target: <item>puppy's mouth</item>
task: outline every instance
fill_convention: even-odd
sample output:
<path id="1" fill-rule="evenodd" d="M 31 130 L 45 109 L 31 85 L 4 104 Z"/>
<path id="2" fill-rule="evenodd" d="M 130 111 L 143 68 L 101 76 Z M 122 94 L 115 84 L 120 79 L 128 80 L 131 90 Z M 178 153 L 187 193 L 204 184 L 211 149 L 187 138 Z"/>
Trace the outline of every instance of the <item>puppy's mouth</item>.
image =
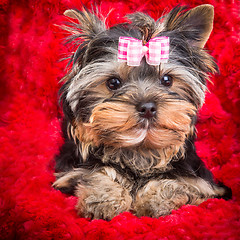
<path id="1" fill-rule="evenodd" d="M 147 115 L 141 116 L 141 113 L 136 111 L 135 107 L 130 105 L 115 103 L 107 103 L 109 102 L 96 106 L 94 109 L 88 123 L 84 123 L 84 132 L 81 134 L 82 138 L 87 138 L 84 136 L 88 136 L 88 140 L 82 139 L 97 146 L 101 144 L 108 146 L 119 147 L 125 147 L 142 146 L 145 148 L 164 148 L 184 142 L 186 136 L 190 131 L 191 118 L 192 108 L 185 103 L 181 105 L 180 101 L 178 105 L 169 103 L 167 109 L 162 106 L 161 113 L 157 113 L 152 116 Z"/>
<path id="2" fill-rule="evenodd" d="M 166 148 L 173 145 L 178 145 L 184 142 L 185 138 L 189 131 L 189 125 L 181 126 L 181 129 L 173 125 L 165 125 L 156 119 L 140 119 L 136 125 L 132 129 L 128 131 L 123 134 L 119 134 L 122 141 L 122 146 L 125 147 L 140 146 L 146 149 L 155 149 Z"/>
<path id="3" fill-rule="evenodd" d="M 140 146 L 142 145 L 147 146 L 151 146 L 151 144 L 154 144 L 150 142 L 153 140 L 151 136 L 152 136 L 156 129 L 156 122 L 151 119 L 152 120 L 145 119 L 141 119 L 131 130 L 130 132 L 129 130 L 129 134 L 119 134 L 124 143 L 123 145 L 128 146 Z"/>
<path id="4" fill-rule="evenodd" d="M 137 127 L 139 127 L 141 129 L 148 129 L 154 126 L 155 124 L 156 126 L 156 121 L 155 117 L 154 119 L 150 118 L 152 119 L 142 118 L 137 122 Z"/>

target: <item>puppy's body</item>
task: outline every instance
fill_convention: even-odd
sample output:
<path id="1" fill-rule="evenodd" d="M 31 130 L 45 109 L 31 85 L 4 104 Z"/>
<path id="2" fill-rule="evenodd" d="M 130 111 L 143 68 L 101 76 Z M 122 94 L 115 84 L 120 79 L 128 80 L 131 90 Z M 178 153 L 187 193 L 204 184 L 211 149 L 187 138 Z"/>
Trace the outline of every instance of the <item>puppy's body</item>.
<path id="1" fill-rule="evenodd" d="M 138 12 L 128 17 L 132 22 L 106 29 L 103 23 L 94 15 L 87 11 L 67 10 L 66 15 L 79 21 L 79 24 L 65 28 L 74 34 L 72 38 L 78 46 L 72 57 L 72 70 L 66 77 L 66 81 L 60 91 L 65 117 L 64 131 L 66 140 L 56 161 L 57 180 L 53 186 L 67 193 L 74 194 L 79 198 L 77 209 L 80 216 L 109 219 L 124 211 L 131 211 L 140 216 L 144 215 L 158 217 L 167 214 L 185 204 L 193 204 L 197 205 L 209 198 L 225 196 L 225 189 L 216 185 L 213 180 L 211 175 L 197 155 L 194 146 L 196 114 L 198 110 L 203 104 L 206 87 L 207 73 L 213 73 L 216 67 L 215 63 L 203 48 L 212 30 L 213 14 L 213 8 L 209 5 L 203 5 L 186 12 L 183 8 L 175 8 L 166 16 L 156 22 L 148 16 Z M 121 36 L 132 37 L 142 40 L 144 44 L 156 36 L 167 36 L 170 40 L 170 53 L 168 63 L 152 66 L 143 58 L 140 65 L 135 67 L 130 66 L 117 60 L 118 41 Z"/>

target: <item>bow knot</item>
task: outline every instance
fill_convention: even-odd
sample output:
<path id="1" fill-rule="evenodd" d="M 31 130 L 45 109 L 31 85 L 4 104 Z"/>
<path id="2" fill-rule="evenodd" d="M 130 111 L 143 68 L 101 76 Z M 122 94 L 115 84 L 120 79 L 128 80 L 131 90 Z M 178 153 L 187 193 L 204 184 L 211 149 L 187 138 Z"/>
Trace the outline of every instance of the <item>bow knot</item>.
<path id="1" fill-rule="evenodd" d="M 118 60 L 121 62 L 127 62 L 128 66 L 139 66 L 144 55 L 148 64 L 156 66 L 156 65 L 160 65 L 160 63 L 165 63 L 168 61 L 169 55 L 169 37 L 164 36 L 152 38 L 147 44 L 143 46 L 142 41 L 131 37 L 125 37 L 121 36 L 119 39 L 118 52 Z"/>

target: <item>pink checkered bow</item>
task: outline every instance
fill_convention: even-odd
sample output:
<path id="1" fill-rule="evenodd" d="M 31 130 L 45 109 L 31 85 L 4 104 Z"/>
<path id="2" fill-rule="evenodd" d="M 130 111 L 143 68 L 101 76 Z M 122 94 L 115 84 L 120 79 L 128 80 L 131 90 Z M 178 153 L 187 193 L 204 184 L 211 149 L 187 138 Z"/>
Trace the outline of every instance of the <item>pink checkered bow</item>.
<path id="1" fill-rule="evenodd" d="M 127 62 L 128 67 L 129 66 L 139 66 L 141 61 L 144 55 L 146 58 L 146 60 L 149 65 L 160 65 L 160 63 L 165 63 L 168 61 L 169 55 L 169 37 L 164 36 L 152 38 L 147 44 L 143 46 L 142 41 L 131 37 L 125 37 L 121 36 L 119 39 L 118 52 L 118 61 L 121 62 Z"/>

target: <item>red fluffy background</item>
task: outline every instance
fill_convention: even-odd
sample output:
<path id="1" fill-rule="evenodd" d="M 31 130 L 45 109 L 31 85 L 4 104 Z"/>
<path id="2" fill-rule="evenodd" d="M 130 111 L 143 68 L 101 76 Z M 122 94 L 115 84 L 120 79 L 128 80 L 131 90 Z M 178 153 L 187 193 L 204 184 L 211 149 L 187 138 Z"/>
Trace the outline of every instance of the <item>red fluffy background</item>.
<path id="1" fill-rule="evenodd" d="M 164 9 L 169 10 L 178 4 L 187 4 L 192 7 L 204 3 L 214 4 L 215 10 L 215 18 L 214 29 L 207 46 L 211 53 L 216 59 L 220 69 L 220 74 L 211 78 L 213 84 L 209 84 L 209 93 L 207 93 L 206 102 L 200 113 L 200 120 L 197 126 L 198 132 L 197 151 L 216 178 L 232 189 L 233 193 L 233 199 L 229 201 L 214 199 L 209 200 L 198 206 L 185 206 L 168 216 L 157 219 L 146 217 L 138 218 L 129 213 L 120 214 L 111 221 L 95 220 L 91 221 L 77 216 L 74 209 L 76 198 L 67 196 L 51 188 L 54 178 L 54 156 L 63 142 L 60 127 L 61 112 L 57 100 L 57 93 L 60 86 L 58 82 L 65 73 L 65 62 L 58 61 L 69 50 L 61 44 L 64 34 L 53 24 L 59 24 L 63 21 L 62 14 L 67 8 L 75 7 L 82 8 L 79 0 L 0 0 L 0 53 L 1 58 L 0 69 L 0 180 L 0 239 L 140 239 L 232 239 L 240 239 L 240 147 L 239 143 L 240 107 L 240 2 L 232 0 L 214 1 L 186 0 L 182 1 L 176 0 L 126 1 L 108 0 L 97 3 L 100 7 L 102 13 L 106 14 L 113 9 L 106 22 L 110 25 L 121 21 L 124 15 L 137 10 L 147 12 L 156 19 Z M 83 1 L 89 7 L 90 1 Z"/>

